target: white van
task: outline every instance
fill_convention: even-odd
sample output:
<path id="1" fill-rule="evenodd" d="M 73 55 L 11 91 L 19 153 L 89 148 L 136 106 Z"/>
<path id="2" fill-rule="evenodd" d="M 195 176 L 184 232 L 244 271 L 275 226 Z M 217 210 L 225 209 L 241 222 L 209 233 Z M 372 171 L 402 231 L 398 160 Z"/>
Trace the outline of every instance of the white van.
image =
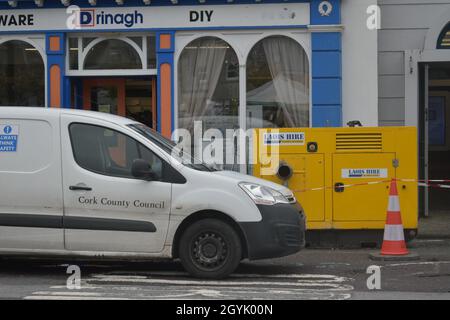
<path id="1" fill-rule="evenodd" d="M 285 256 L 297 252 L 304 246 L 305 218 L 303 211 L 290 190 L 280 185 L 234 172 L 216 171 L 203 164 L 184 164 L 171 155 L 174 143 L 142 124 L 125 118 L 103 113 L 64 109 L 0 107 L 0 255 L 132 258 L 179 258 L 187 271 L 195 277 L 222 278 L 233 272 L 242 259 L 258 259 Z"/>

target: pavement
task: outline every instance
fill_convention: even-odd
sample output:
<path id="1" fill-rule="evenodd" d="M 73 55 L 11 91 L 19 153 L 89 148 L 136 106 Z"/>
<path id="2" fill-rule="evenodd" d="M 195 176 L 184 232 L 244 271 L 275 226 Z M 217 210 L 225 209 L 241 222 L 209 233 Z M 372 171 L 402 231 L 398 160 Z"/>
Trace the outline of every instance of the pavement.
<path id="1" fill-rule="evenodd" d="M 122 299 L 199 299 L 243 299 L 247 300 L 262 299 L 342 300 L 349 299 L 360 299 L 364 300 L 385 299 L 408 300 L 423 299 L 450 300 L 450 239 L 418 239 L 409 243 L 409 248 L 420 255 L 421 259 L 417 261 L 394 261 L 376 262 L 369 259 L 369 255 L 374 249 L 335 250 L 331 249 L 306 249 L 295 255 L 283 258 L 242 263 L 235 274 L 228 279 L 219 281 L 208 281 L 191 278 L 183 270 L 178 262 L 165 261 L 115 262 L 98 261 L 5 259 L 0 261 L 0 299 L 16 299 L 39 300 L 43 299 L 74 300 L 82 299 L 97 300 Z M 66 273 L 68 265 L 79 265 L 81 272 L 80 289 L 68 289 L 67 282 L 70 275 Z M 368 267 L 376 265 L 380 271 L 380 289 L 370 290 L 367 285 L 368 280 L 373 274 L 368 272 Z"/>
<path id="2" fill-rule="evenodd" d="M 421 217 L 419 220 L 419 228 L 418 237 L 421 239 L 444 239 L 442 238 L 450 239 L 450 210 L 434 210 L 430 212 L 429 217 Z"/>

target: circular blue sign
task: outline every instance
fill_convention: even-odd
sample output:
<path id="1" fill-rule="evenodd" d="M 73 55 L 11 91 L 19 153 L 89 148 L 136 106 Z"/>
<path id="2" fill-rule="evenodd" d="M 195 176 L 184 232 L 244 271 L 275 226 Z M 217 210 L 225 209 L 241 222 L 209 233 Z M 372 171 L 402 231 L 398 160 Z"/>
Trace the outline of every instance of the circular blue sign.
<path id="1" fill-rule="evenodd" d="M 4 129 L 4 133 L 6 134 L 10 134 L 12 131 L 12 127 L 10 126 L 5 126 Z"/>

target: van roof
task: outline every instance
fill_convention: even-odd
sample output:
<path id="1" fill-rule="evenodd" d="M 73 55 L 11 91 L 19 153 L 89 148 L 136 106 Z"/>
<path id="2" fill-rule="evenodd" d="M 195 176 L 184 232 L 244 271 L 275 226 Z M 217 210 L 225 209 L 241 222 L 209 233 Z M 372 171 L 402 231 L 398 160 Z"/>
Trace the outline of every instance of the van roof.
<path id="1" fill-rule="evenodd" d="M 34 116 L 38 117 L 53 116 L 57 116 L 61 114 L 75 115 L 98 119 L 108 121 L 117 124 L 124 125 L 132 123 L 136 123 L 136 121 L 120 116 L 100 112 L 83 110 L 63 108 L 55 108 L 33 107 L 0 107 L 0 118 L 9 117 L 12 115 L 17 116 Z"/>

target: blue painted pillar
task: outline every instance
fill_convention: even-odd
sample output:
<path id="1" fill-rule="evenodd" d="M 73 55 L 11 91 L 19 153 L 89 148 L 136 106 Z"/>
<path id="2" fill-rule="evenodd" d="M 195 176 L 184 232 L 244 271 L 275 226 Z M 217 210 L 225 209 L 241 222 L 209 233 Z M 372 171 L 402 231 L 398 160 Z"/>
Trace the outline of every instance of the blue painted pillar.
<path id="1" fill-rule="evenodd" d="M 48 106 L 58 108 L 63 107 L 67 108 L 70 107 L 70 79 L 65 74 L 65 53 L 66 55 L 65 37 L 65 33 L 47 33 L 46 36 L 47 71 L 47 96 Z"/>
<path id="2" fill-rule="evenodd" d="M 326 32 L 315 31 L 311 34 L 312 50 L 312 127 L 338 127 L 342 126 L 342 57 L 341 32 Z M 330 0 L 326 1 L 316 0 L 312 0 L 310 9 L 311 25 L 335 25 L 341 23 L 340 4 L 340 0 Z"/>

